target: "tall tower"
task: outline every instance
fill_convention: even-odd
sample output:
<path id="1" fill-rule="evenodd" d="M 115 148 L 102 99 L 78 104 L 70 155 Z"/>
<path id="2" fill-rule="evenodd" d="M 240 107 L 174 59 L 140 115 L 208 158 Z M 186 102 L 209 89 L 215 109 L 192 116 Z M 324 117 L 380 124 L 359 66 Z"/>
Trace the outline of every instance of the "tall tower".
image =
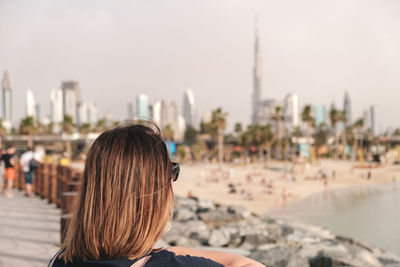
<path id="1" fill-rule="evenodd" d="M 190 125 L 194 127 L 196 126 L 195 120 L 196 112 L 195 102 L 194 95 L 191 89 L 189 88 L 188 87 L 185 91 L 183 101 L 183 116 L 187 125 Z"/>
<path id="2" fill-rule="evenodd" d="M 351 107 L 351 101 L 348 92 L 345 93 L 344 104 L 344 109 L 346 117 L 346 125 L 348 126 L 352 124 Z"/>
<path id="3" fill-rule="evenodd" d="M 254 52 L 254 56 L 253 79 L 253 84 L 252 107 L 252 124 L 258 124 L 259 122 L 259 107 L 261 100 L 262 80 L 262 76 L 261 55 L 259 41 L 258 23 L 258 19 L 256 16 L 255 21 L 255 35 Z"/>
<path id="4" fill-rule="evenodd" d="M 27 118 L 29 116 L 35 118 L 33 119 L 38 119 L 37 117 L 36 108 L 36 104 L 34 95 L 32 91 L 30 90 L 29 89 L 26 93 L 26 114 Z"/>
<path id="5" fill-rule="evenodd" d="M 71 117 L 74 123 L 76 123 L 78 118 L 78 110 L 80 103 L 80 88 L 78 82 L 74 81 L 63 81 L 61 87 L 63 94 L 63 116 L 67 115 Z"/>
<path id="6" fill-rule="evenodd" d="M 7 71 L 4 71 L 3 77 L 2 80 L 2 101 L 3 99 L 2 105 L 2 109 L 3 121 L 11 126 L 12 116 L 12 94 L 10 82 L 9 75 Z"/>

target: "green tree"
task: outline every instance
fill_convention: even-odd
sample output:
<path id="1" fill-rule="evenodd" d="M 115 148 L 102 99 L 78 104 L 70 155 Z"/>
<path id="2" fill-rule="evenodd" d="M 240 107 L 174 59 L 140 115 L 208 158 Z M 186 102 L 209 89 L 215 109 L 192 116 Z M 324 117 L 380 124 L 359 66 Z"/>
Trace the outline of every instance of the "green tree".
<path id="1" fill-rule="evenodd" d="M 304 123 L 306 123 L 307 127 L 307 142 L 310 142 L 312 135 L 314 120 L 312 113 L 312 108 L 310 105 L 305 105 L 301 114 L 301 118 Z"/>
<path id="2" fill-rule="evenodd" d="M 190 146 L 197 142 L 198 132 L 192 125 L 187 125 L 184 135 L 184 141 L 186 144 Z"/>
<path id="3" fill-rule="evenodd" d="M 0 120 L 0 148 L 2 148 L 3 138 L 6 136 L 7 132 L 7 131 L 3 124 L 3 120 L 1 118 Z"/>
<path id="4" fill-rule="evenodd" d="M 91 127 L 90 123 L 85 123 L 79 126 L 79 133 L 84 136 L 87 136 L 91 131 L 92 130 Z"/>
<path id="5" fill-rule="evenodd" d="M 62 132 L 67 133 L 65 134 L 71 135 L 75 130 L 76 126 L 72 119 L 72 117 L 68 115 L 64 115 L 63 121 L 61 125 Z"/>
<path id="6" fill-rule="evenodd" d="M 276 149 L 277 149 L 275 153 L 277 158 L 281 158 L 282 142 L 282 127 L 281 125 L 284 118 L 283 115 L 283 110 L 281 106 L 277 106 L 276 108 L 275 106 L 274 112 L 272 115 L 272 120 L 276 121 L 275 122 L 275 131 Z"/>
<path id="7" fill-rule="evenodd" d="M 353 141 L 353 151 L 352 156 L 353 160 L 355 160 L 357 159 L 356 155 L 357 155 L 358 148 L 362 146 L 362 143 L 359 144 L 359 141 L 362 142 L 362 136 L 361 131 L 364 126 L 364 122 L 362 118 L 356 120 L 353 125 L 353 132 L 354 136 Z"/>
<path id="8" fill-rule="evenodd" d="M 338 159 L 338 149 L 339 145 L 338 140 L 339 142 L 338 133 L 338 125 L 340 113 L 333 105 L 329 113 L 329 116 L 331 124 L 334 129 L 334 143 L 335 141 L 334 150 L 334 158 L 337 159 Z"/>
<path id="9" fill-rule="evenodd" d="M 107 129 L 106 124 L 106 119 L 104 118 L 102 118 L 98 120 L 94 126 L 94 131 L 97 132 L 102 132 L 106 130 Z"/>
<path id="10" fill-rule="evenodd" d="M 20 134 L 24 135 L 28 135 L 28 146 L 33 146 L 33 136 L 37 134 L 39 130 L 38 124 L 32 116 L 29 116 L 21 120 L 19 127 L 19 130 Z"/>
<path id="11" fill-rule="evenodd" d="M 164 128 L 162 132 L 162 134 L 163 138 L 169 142 L 171 142 L 174 138 L 174 132 L 171 125 L 169 124 L 167 124 Z"/>
<path id="12" fill-rule="evenodd" d="M 216 129 L 217 134 L 218 154 L 218 162 L 222 164 L 223 158 L 223 133 L 226 127 L 226 121 L 227 113 L 222 110 L 221 108 L 216 108 L 212 113 L 211 125 L 215 132 Z"/>

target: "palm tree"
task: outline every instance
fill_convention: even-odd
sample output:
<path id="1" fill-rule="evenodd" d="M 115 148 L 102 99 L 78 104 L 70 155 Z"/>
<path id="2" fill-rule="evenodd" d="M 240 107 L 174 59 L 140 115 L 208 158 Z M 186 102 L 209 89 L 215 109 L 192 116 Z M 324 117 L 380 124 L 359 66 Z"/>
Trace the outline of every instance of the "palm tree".
<path id="1" fill-rule="evenodd" d="M 217 134 L 218 152 L 218 162 L 221 164 L 223 161 L 223 131 L 225 130 L 226 126 L 226 121 L 227 113 L 223 112 L 221 108 L 216 108 L 212 113 L 211 126 L 212 124 L 213 128 L 217 130 Z"/>
<path id="2" fill-rule="evenodd" d="M 39 128 L 35 120 L 32 116 L 29 116 L 21 120 L 19 127 L 19 130 L 20 134 L 24 135 L 28 135 L 28 146 L 31 147 L 33 146 L 33 136 L 38 133 Z"/>
<path id="3" fill-rule="evenodd" d="M 91 127 L 90 123 L 85 123 L 79 126 L 79 133 L 84 136 L 87 136 L 90 131 L 91 131 Z"/>
<path id="4" fill-rule="evenodd" d="M 354 122 L 353 127 L 354 140 L 353 143 L 353 151 L 352 156 L 353 160 L 356 160 L 356 154 L 358 150 L 361 145 L 361 143 L 359 146 L 358 140 L 360 140 L 361 142 L 360 135 L 360 131 L 363 127 L 364 126 L 364 122 L 361 118 Z"/>
<path id="5" fill-rule="evenodd" d="M 301 118 L 304 123 L 306 123 L 307 127 L 307 141 L 310 142 L 312 136 L 312 132 L 314 121 L 314 119 L 312 115 L 312 108 L 310 105 L 306 105 L 303 109 L 303 110 L 301 114 Z"/>
<path id="6" fill-rule="evenodd" d="M 346 152 L 345 154 L 347 143 L 347 128 L 346 130 L 347 118 L 346 113 L 343 109 L 342 111 L 339 111 L 338 119 L 343 125 L 342 140 L 342 144 L 344 148 L 343 153 L 343 159 L 347 158 L 346 157 Z"/>
<path id="7" fill-rule="evenodd" d="M 164 128 L 162 132 L 163 134 L 164 139 L 168 141 L 169 142 L 171 142 L 174 138 L 174 132 L 171 125 L 169 124 L 167 124 Z"/>
<path id="8" fill-rule="evenodd" d="M 270 124 L 266 124 L 268 125 L 261 126 L 261 131 L 262 135 L 261 142 L 262 144 L 260 145 L 264 145 L 265 149 L 267 152 L 267 158 L 270 159 L 271 153 L 271 149 L 272 143 L 274 139 L 274 135 L 272 131 L 271 126 Z"/>
<path id="9" fill-rule="evenodd" d="M 283 111 L 281 106 L 276 106 L 274 112 L 272 115 L 272 120 L 276 121 L 275 130 L 276 131 L 275 135 L 277 143 L 278 151 L 279 153 L 276 152 L 277 156 L 277 158 L 281 156 L 281 138 L 282 140 L 281 131 L 281 123 L 283 119 L 283 115 L 282 113 Z"/>
<path id="10" fill-rule="evenodd" d="M 3 125 L 3 121 L 4 120 L 0 119 L 0 148 L 2 148 L 2 142 L 3 138 L 7 133 L 6 129 Z"/>
<path id="11" fill-rule="evenodd" d="M 242 133 L 243 129 L 242 124 L 239 122 L 235 124 L 234 130 L 237 135 L 240 135 Z"/>
<path id="12" fill-rule="evenodd" d="M 76 126 L 72 119 L 72 117 L 68 115 L 64 115 L 64 118 L 62 124 L 61 123 L 62 132 L 67 133 L 65 134 L 71 135 L 74 131 Z"/>
<path id="13" fill-rule="evenodd" d="M 99 119 L 96 123 L 94 127 L 94 131 L 98 132 L 102 132 L 106 130 L 107 126 L 106 128 L 106 119 L 104 118 L 100 118 L 102 119 Z"/>
<path id="14" fill-rule="evenodd" d="M 331 122 L 331 124 L 334 129 L 334 138 L 335 146 L 334 150 L 335 150 L 334 154 L 334 158 L 337 159 L 338 157 L 338 126 L 339 116 L 339 112 L 333 105 L 329 113 L 329 117 Z"/>

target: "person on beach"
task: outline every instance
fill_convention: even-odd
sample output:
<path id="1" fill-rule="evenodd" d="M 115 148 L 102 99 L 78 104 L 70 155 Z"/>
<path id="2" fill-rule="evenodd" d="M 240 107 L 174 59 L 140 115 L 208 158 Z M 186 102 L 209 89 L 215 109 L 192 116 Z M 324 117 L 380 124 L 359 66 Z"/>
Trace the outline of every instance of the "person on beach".
<path id="1" fill-rule="evenodd" d="M 13 182 L 15 178 L 16 174 L 14 166 L 15 162 L 15 153 L 16 151 L 14 146 L 10 146 L 8 147 L 7 148 L 6 153 L 1 156 L 0 160 L 4 162 L 5 168 L 5 181 L 6 197 L 13 197 L 12 192 Z"/>
<path id="2" fill-rule="evenodd" d="M 53 257 L 48 266 L 58 267 L 75 266 L 121 266 L 144 267 L 179 266 L 206 267 L 229 266 L 238 266 L 259 267 L 263 265 L 248 258 L 228 253 L 206 251 L 180 247 L 157 248 L 156 243 L 171 226 L 174 202 L 173 183 L 178 179 L 179 171 L 179 164 L 170 161 L 169 154 L 156 126 L 150 127 L 137 124 L 125 124 L 104 132 L 95 140 L 87 155 L 84 172 L 74 213 L 68 227 L 65 242 L 59 252 Z"/>
<path id="3" fill-rule="evenodd" d="M 38 154 L 34 152 L 33 148 L 29 146 L 27 149 L 27 151 L 22 154 L 20 160 L 20 164 L 22 165 L 24 173 L 25 180 L 25 184 L 26 196 L 30 196 L 32 193 L 32 186 L 38 162 L 40 161 L 40 158 Z"/>

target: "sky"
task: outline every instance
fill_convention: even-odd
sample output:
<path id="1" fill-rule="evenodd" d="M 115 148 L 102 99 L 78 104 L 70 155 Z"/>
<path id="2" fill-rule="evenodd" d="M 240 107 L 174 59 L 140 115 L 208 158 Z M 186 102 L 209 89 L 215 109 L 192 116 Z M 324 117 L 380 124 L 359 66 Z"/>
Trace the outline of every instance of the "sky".
<path id="1" fill-rule="evenodd" d="M 109 110 L 116 119 L 123 120 L 127 115 L 127 104 L 140 93 L 148 94 L 152 102 L 158 99 L 177 102 L 181 109 L 184 89 L 188 87 L 193 89 L 200 116 L 203 111 L 222 107 L 228 114 L 228 124 L 231 129 L 236 121 L 248 125 L 251 116 L 252 72 L 254 61 L 254 17 L 258 15 L 262 58 L 263 98 L 283 99 L 287 93 L 298 93 L 300 104 L 329 105 L 333 102 L 342 109 L 345 90 L 349 93 L 352 101 L 353 119 L 361 117 L 362 111 L 371 105 L 375 105 L 378 131 L 390 127 L 400 127 L 400 36 L 400 1 L 396 0 L 218 0 L 103 0 L 0 0 L 0 71 L 9 70 L 14 100 L 14 118 L 16 122 L 25 115 L 25 100 L 26 90 L 31 89 L 41 106 L 41 116 L 49 115 L 50 90 L 60 87 L 61 81 L 73 79 L 80 83 L 83 99 L 94 101 L 97 105 L 101 117 Z"/>

